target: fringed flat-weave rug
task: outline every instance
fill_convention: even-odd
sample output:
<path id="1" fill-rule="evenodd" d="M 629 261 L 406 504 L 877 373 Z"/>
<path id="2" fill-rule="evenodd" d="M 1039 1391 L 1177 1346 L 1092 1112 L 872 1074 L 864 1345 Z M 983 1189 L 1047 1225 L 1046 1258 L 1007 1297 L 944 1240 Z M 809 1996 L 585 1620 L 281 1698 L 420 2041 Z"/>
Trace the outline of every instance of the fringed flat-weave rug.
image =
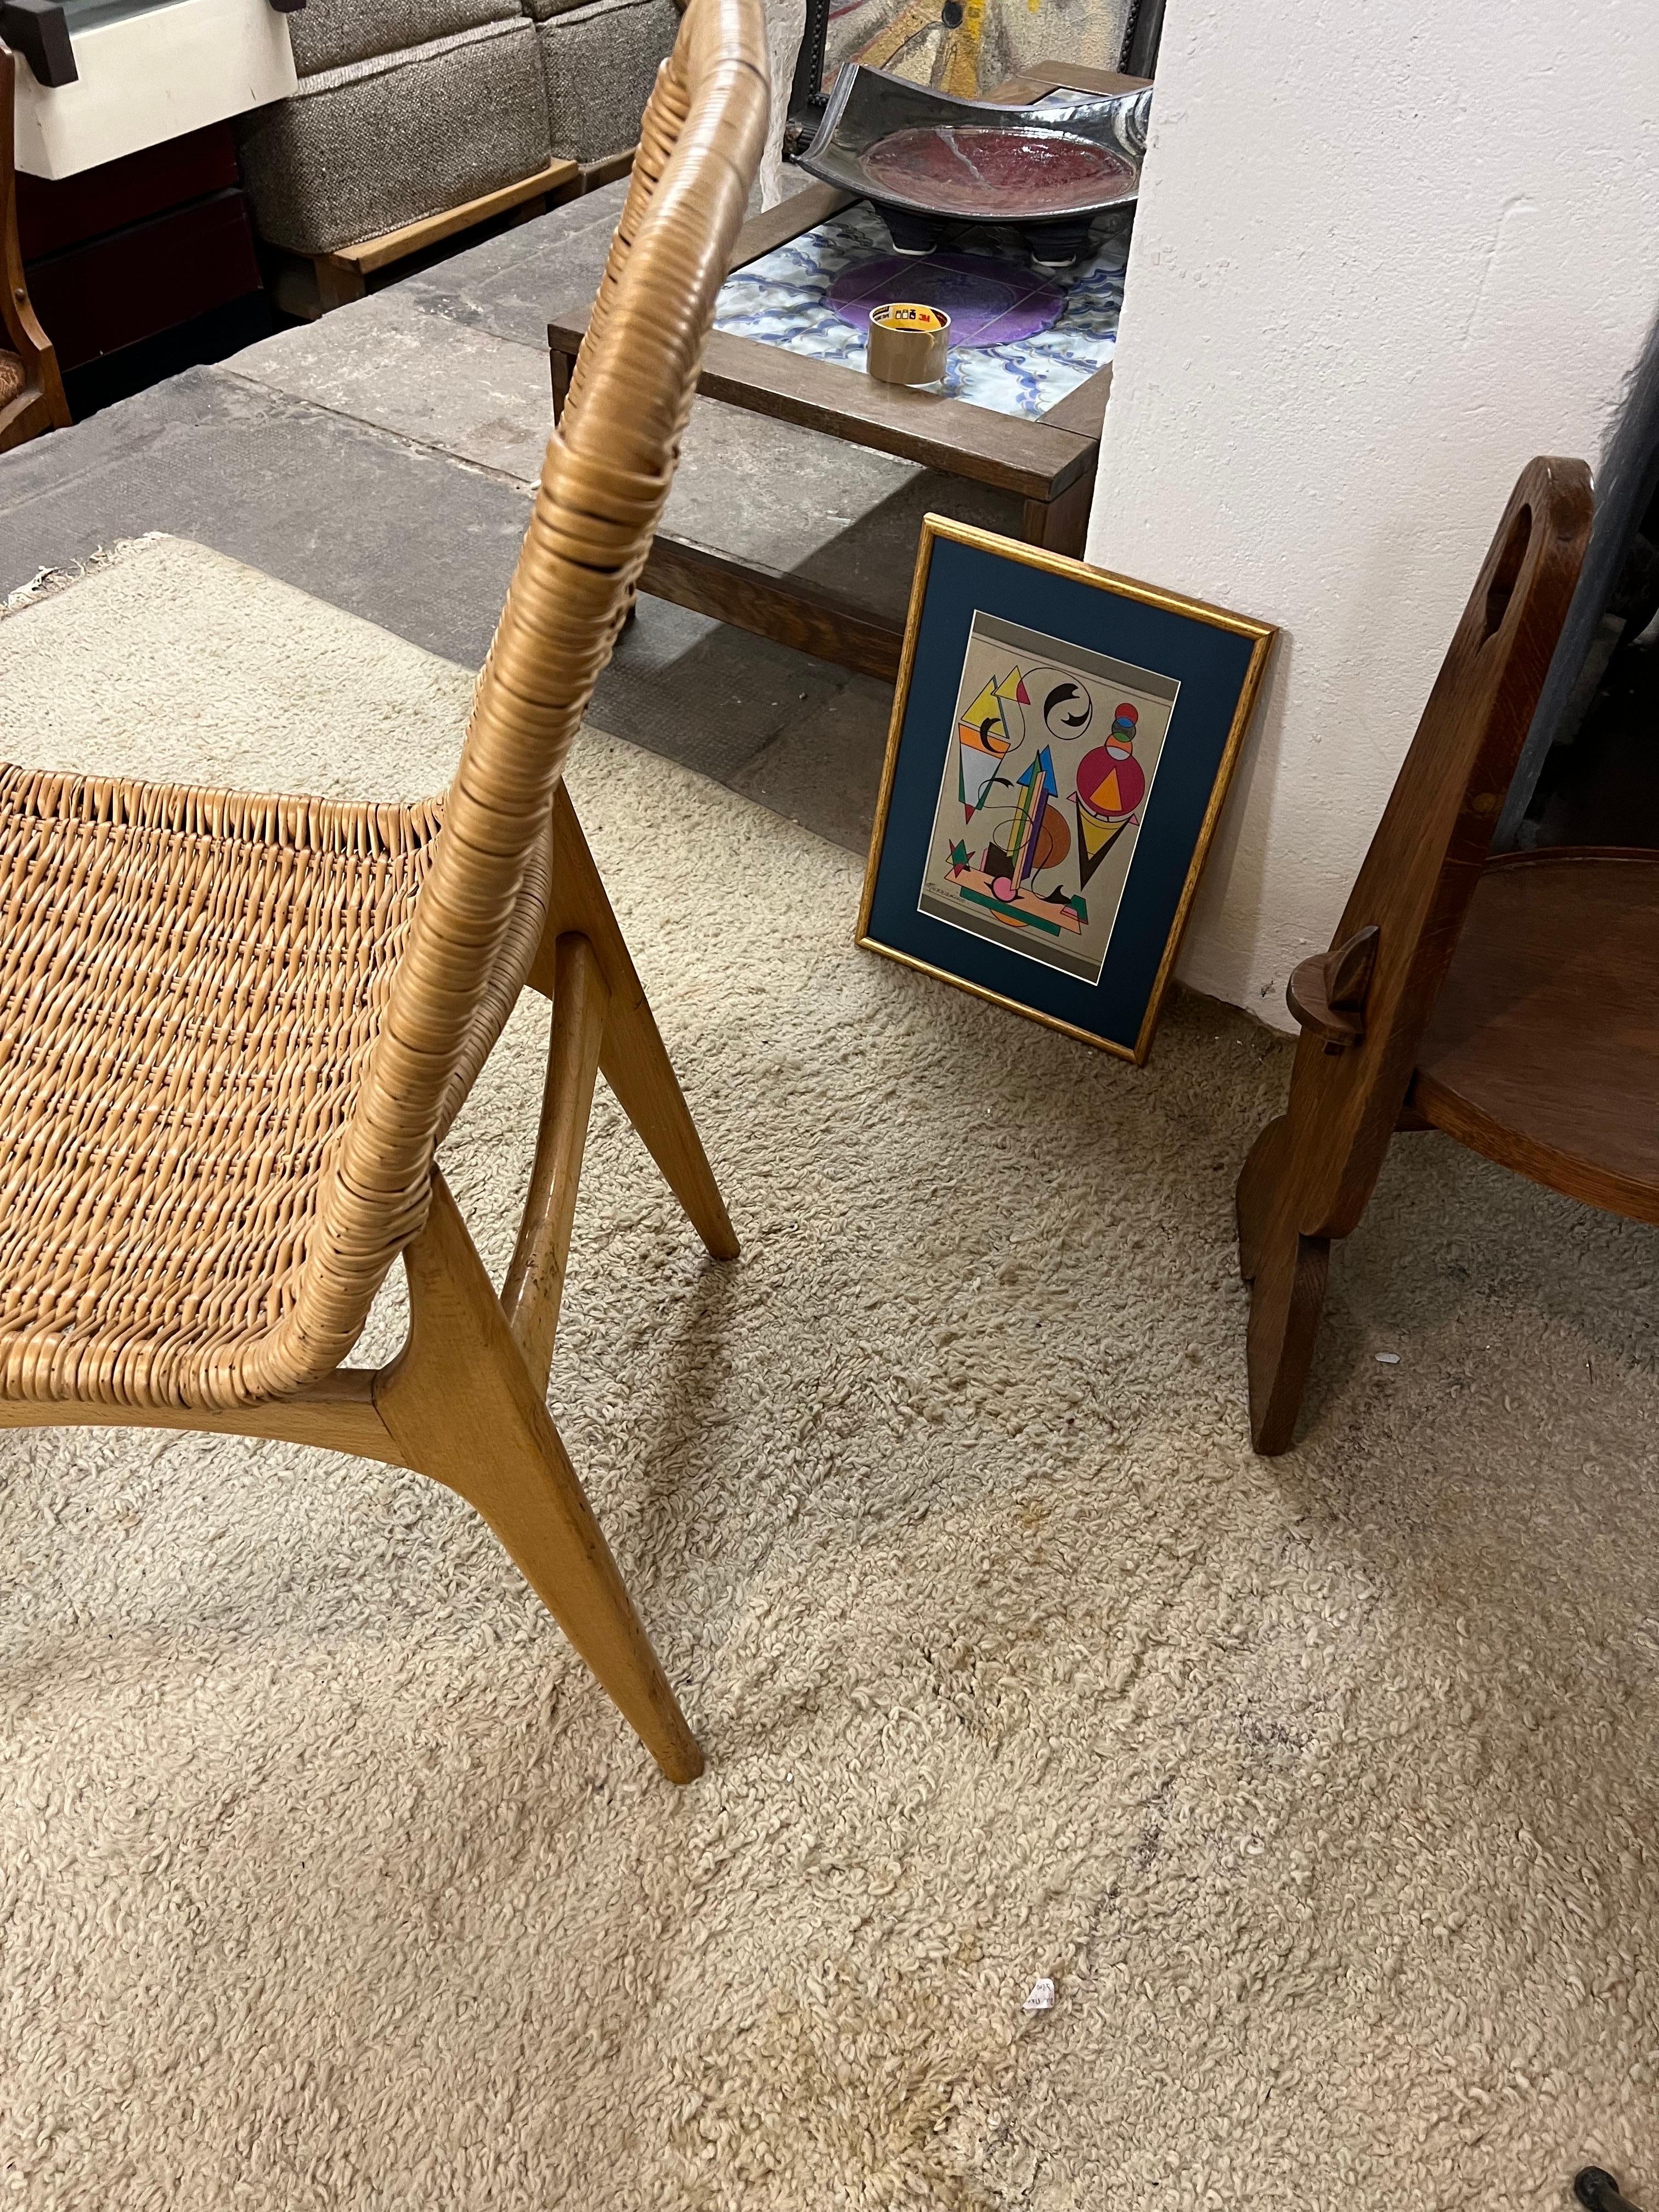
<path id="1" fill-rule="evenodd" d="M 600 1097 L 551 1400 L 711 1763 L 689 1791 L 662 1784 L 478 1522 L 417 1476 L 253 1442 L 95 1431 L 0 1434 L 0 2172 L 15 2204 L 72 2212 L 477 2207 L 477 2212 L 1182 2208 L 1546 2208 L 1590 2156 L 1657 2197 L 1659 1799 L 1659 1248 L 1651 1233 L 1573 1207 L 1427 1135 L 1395 1146 L 1377 1201 L 1337 1265 L 1306 1443 L 1271 1466 L 1249 1454 L 1230 1194 L 1247 1141 L 1284 1092 L 1285 1048 L 1237 1014 L 1178 1000 L 1140 1073 L 851 949 L 858 870 L 848 856 L 676 766 L 598 735 L 579 751 L 572 787 L 746 1243 L 735 1267 L 708 1264 L 628 1127 Z M 26 762 L 393 798 L 441 787 L 465 719 L 471 675 L 194 546 L 155 540 L 0 620 L 6 747 Z M 445 1164 L 498 1267 L 509 1244 L 540 1092 L 538 1014 L 523 1012 L 446 1150 Z"/>

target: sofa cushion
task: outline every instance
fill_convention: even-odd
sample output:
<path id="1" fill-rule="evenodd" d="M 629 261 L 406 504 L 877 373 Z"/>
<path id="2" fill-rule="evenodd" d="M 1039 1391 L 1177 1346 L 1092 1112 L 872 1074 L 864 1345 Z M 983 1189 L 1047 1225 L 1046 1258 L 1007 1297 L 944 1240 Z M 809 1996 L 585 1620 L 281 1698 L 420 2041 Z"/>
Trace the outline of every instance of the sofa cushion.
<path id="1" fill-rule="evenodd" d="M 288 17 L 295 66 L 302 77 L 433 42 L 469 29 L 518 19 L 523 12 L 517 0 L 313 0 L 313 3 Z"/>
<path id="2" fill-rule="evenodd" d="M 305 78 L 295 95 L 246 116 L 237 130 L 243 177 L 262 233 L 270 242 L 301 253 L 321 253 L 453 208 L 545 168 L 553 157 L 537 29 L 520 15 L 514 22 L 493 24 Z"/>
<path id="3" fill-rule="evenodd" d="M 624 152 L 637 143 L 641 118 L 659 64 L 672 48 L 681 19 L 673 0 L 592 0 L 593 3 L 562 10 L 538 24 L 537 33 L 546 76 L 550 131 L 555 152 L 588 164 Z"/>

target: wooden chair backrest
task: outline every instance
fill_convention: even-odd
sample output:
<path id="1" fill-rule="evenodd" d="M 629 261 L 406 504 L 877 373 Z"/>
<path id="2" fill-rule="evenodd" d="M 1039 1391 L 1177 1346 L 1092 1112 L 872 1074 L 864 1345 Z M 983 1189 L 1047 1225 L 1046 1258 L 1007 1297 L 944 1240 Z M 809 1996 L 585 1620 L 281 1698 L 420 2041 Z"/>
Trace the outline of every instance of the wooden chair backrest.
<path id="1" fill-rule="evenodd" d="M 1350 1235 L 1369 1197 L 1408 1088 L 1425 1026 L 1449 963 L 1563 624 L 1587 543 L 1593 501 L 1589 469 L 1581 460 L 1541 458 L 1522 471 L 1453 638 L 1334 939 L 1337 947 L 1370 927 L 1378 932 L 1364 1006 L 1363 1041 L 1333 1053 L 1318 1034 L 1305 1032 L 1297 1048 L 1291 1108 L 1304 1206 L 1297 1225 L 1304 1236 Z"/>
<path id="2" fill-rule="evenodd" d="M 15 122 L 16 61 L 12 51 L 0 40 L 0 353 L 15 356 L 21 380 L 13 391 L 14 375 L 0 376 L 0 449 L 52 424 L 66 425 L 70 419 L 53 348 L 29 301 L 17 222 Z"/>
<path id="3" fill-rule="evenodd" d="M 384 1274 L 426 1217 L 433 1150 L 523 983 L 540 936 L 551 802 L 597 678 L 610 655 L 667 496 L 715 306 L 758 165 L 769 114 L 769 83 L 761 0 L 690 0 L 672 54 L 661 68 L 643 120 L 640 150 L 568 400 L 550 439 L 526 537 L 478 687 L 443 823 L 358 1096 L 325 1182 L 292 1305 L 261 1343 L 243 1379 L 259 1395 L 281 1395 L 334 1370 L 355 1343 Z"/>

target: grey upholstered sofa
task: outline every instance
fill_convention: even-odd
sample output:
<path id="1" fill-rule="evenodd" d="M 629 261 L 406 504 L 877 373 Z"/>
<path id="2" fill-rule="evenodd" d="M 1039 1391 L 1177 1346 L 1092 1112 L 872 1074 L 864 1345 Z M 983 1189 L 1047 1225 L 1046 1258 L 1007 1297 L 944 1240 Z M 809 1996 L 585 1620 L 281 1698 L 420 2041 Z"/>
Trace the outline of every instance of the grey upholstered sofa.
<path id="1" fill-rule="evenodd" d="M 294 96 L 250 113 L 238 128 L 242 173 L 261 234 L 271 243 L 305 255 L 324 254 L 449 210 L 539 172 L 561 156 L 591 166 L 631 148 L 658 64 L 672 46 L 679 17 L 673 0 L 313 0 L 288 19 L 300 84 Z"/>

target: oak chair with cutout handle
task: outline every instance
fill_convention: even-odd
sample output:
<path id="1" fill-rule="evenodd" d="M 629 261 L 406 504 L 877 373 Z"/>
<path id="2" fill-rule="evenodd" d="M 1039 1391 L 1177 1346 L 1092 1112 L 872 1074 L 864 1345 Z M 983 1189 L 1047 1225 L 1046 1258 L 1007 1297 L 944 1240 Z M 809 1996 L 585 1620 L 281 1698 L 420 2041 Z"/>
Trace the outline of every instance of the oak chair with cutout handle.
<path id="1" fill-rule="evenodd" d="M 712 1255 L 738 1250 L 723 1202 L 562 780 L 563 765 L 642 567 L 669 489 L 718 292 L 758 164 L 769 98 L 760 0 L 692 0 L 645 113 L 641 148 L 568 406 L 550 440 L 526 535 L 446 799 L 415 806 L 347 805 L 0 769 L 0 1426 L 96 1424 L 236 1432 L 320 1445 L 422 1472 L 455 1490 L 483 1516 L 667 1776 L 689 1781 L 703 1763 L 548 1413 L 545 1395 L 596 1070 L 602 1071 Z M 434 1156 L 525 987 L 553 1000 L 545 1098 L 519 1243 L 498 1297 Z M 377 1372 L 343 1366 L 386 1274 L 401 1255 L 410 1286 L 410 1331 L 399 1357 Z"/>
<path id="2" fill-rule="evenodd" d="M 1330 949 L 1296 969 L 1286 998 L 1302 1026 L 1286 1113 L 1268 1125 L 1252 1148 L 1237 1190 L 1241 1269 L 1252 1288 L 1248 1345 L 1250 1423 L 1256 1450 L 1274 1455 L 1291 1444 L 1314 1354 L 1333 1241 L 1352 1233 L 1366 1208 L 1395 1129 L 1438 1128 L 1468 1146 L 1571 1197 L 1652 1224 L 1659 1218 L 1659 853 L 1575 848 L 1489 854 L 1492 839 L 1579 573 L 1592 516 L 1590 473 L 1580 460 L 1538 459 L 1523 471 L 1453 639 Z"/>

